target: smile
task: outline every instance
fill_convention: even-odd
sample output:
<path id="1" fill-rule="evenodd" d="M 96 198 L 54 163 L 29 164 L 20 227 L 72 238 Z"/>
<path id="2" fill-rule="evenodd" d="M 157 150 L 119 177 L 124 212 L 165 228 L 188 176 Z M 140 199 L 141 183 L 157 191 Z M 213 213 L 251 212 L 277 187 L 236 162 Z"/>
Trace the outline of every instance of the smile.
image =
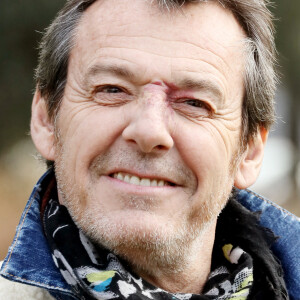
<path id="1" fill-rule="evenodd" d="M 150 187 L 148 186 L 154 187 L 173 186 L 175 185 L 167 181 L 160 179 L 154 179 L 138 177 L 138 176 L 127 173 L 122 172 L 118 172 L 110 175 L 109 176 L 127 183 L 139 186 L 145 186 Z"/>

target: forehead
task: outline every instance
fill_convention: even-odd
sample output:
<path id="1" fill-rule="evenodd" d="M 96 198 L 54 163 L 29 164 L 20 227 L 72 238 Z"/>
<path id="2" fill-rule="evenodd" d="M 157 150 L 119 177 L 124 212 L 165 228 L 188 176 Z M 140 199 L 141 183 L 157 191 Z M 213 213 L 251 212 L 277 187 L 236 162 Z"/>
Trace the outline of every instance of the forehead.
<path id="1" fill-rule="evenodd" d="M 244 66 L 243 41 L 245 37 L 243 30 L 231 12 L 214 1 L 188 4 L 176 10 L 169 11 L 160 9 L 155 1 L 139 0 L 98 0 L 86 10 L 79 24 L 74 47 L 71 53 L 71 60 L 76 61 L 83 66 L 88 67 L 99 59 L 107 58 L 111 56 L 120 58 L 124 62 L 130 56 L 134 56 L 134 61 L 130 60 L 141 67 L 147 63 L 147 59 L 157 62 L 151 65 L 152 69 L 159 68 L 159 64 L 168 62 L 171 70 L 182 69 L 181 65 L 184 59 L 184 68 L 190 68 L 191 71 L 211 69 L 222 70 L 224 77 L 228 74 L 235 74 L 240 77 Z M 195 65 L 195 61 L 203 63 L 200 69 Z"/>

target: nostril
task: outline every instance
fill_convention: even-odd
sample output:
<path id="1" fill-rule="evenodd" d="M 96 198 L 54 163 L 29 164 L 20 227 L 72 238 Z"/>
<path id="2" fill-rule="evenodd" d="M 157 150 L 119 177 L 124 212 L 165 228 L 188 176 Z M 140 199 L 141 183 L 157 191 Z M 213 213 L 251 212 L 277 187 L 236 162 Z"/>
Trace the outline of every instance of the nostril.
<path id="1" fill-rule="evenodd" d="M 165 149 L 165 146 L 161 145 L 157 145 L 156 147 L 158 150 L 162 150 Z"/>

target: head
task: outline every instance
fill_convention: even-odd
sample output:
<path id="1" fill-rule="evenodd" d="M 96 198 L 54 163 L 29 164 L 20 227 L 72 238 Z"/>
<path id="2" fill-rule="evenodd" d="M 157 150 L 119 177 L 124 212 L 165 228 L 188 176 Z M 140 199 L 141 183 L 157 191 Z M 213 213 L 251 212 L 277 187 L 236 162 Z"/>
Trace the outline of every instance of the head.
<path id="1" fill-rule="evenodd" d="M 275 77 L 273 69 L 274 49 L 270 15 L 263 1 L 156 1 L 132 0 L 127 2 L 115 0 L 69 1 L 47 31 L 41 45 L 40 62 L 37 71 L 37 91 L 33 100 L 32 136 L 37 148 L 46 160 L 54 162 L 61 203 L 66 205 L 77 223 L 90 237 L 131 261 L 146 267 L 145 253 L 153 259 L 147 260 L 161 267 L 179 269 L 178 263 L 206 237 L 212 236 L 217 217 L 228 198 L 233 186 L 244 188 L 252 184 L 258 176 L 268 129 L 274 119 L 273 100 Z"/>

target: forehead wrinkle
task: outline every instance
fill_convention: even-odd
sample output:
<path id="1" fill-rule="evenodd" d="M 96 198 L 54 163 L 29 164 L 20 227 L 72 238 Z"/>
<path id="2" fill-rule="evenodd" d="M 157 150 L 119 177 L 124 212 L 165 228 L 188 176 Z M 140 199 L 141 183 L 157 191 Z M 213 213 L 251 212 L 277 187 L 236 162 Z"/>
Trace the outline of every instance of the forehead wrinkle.
<path id="1" fill-rule="evenodd" d="M 135 45 L 137 51 L 139 50 L 144 52 L 148 52 L 152 54 L 164 57 L 161 53 L 161 51 L 151 49 L 151 51 L 146 49 L 144 45 L 153 45 L 153 42 L 164 43 L 165 45 L 165 49 L 171 49 L 170 45 L 175 49 L 186 49 L 187 46 L 194 48 L 194 54 L 198 53 L 199 49 L 203 51 L 211 53 L 218 62 L 213 66 L 217 67 L 220 62 L 230 69 L 230 64 L 226 60 L 225 56 L 231 55 L 225 51 L 233 48 L 239 46 L 239 44 L 235 42 L 240 42 L 240 39 L 227 45 L 224 45 L 220 42 L 214 40 L 215 45 L 220 52 L 219 54 L 214 47 L 210 46 L 206 37 L 201 37 L 198 42 L 189 41 L 186 37 L 182 39 L 171 38 L 171 39 L 165 37 L 163 38 L 153 35 L 146 35 L 142 34 L 136 35 L 128 35 L 130 34 L 123 35 L 109 34 L 110 44 L 104 45 L 104 48 L 109 48 L 132 49 L 128 46 L 129 44 L 129 40 L 137 40 Z M 118 46 L 113 46 L 114 40 L 116 38 L 118 38 L 118 42 L 123 39 L 122 43 Z M 196 57 L 191 57 L 188 59 L 200 60 L 202 58 Z M 186 58 L 185 56 L 177 55 L 176 54 L 176 58 Z M 146 41 L 141 42 L 140 39 L 144 39 Z"/>
<path id="2" fill-rule="evenodd" d="M 145 53 L 149 54 L 166 59 L 170 61 L 173 61 L 177 59 L 184 59 L 196 62 L 203 63 L 212 67 L 220 73 L 220 71 L 217 64 L 209 61 L 209 60 L 202 58 L 179 56 L 170 57 L 170 56 L 160 53 L 152 51 L 148 51 L 143 49 L 136 49 L 129 47 L 105 46 L 100 49 L 103 53 L 99 55 L 99 58 L 104 57 L 102 58 L 107 58 L 111 57 L 106 53 L 106 51 L 111 50 L 116 50 L 125 49 L 134 51 L 140 53 Z M 133 73 L 132 80 L 133 80 L 135 76 L 137 80 L 141 77 L 134 74 L 136 73 L 131 72 Z M 127 60 L 123 58 L 121 59 L 131 63 L 135 62 Z M 192 71 L 190 72 L 197 73 L 196 71 Z M 138 66 L 139 69 L 142 66 Z M 224 76 L 224 75 L 225 74 L 221 75 Z"/>
<path id="3" fill-rule="evenodd" d="M 125 39 L 124 45 L 128 45 L 128 39 L 138 39 L 142 38 L 147 40 L 148 39 L 160 42 L 184 44 L 183 47 L 189 46 L 198 48 L 202 48 L 202 50 L 211 52 L 215 56 L 230 69 L 230 65 L 226 60 L 226 56 L 233 54 L 227 52 L 230 50 L 236 48 L 235 52 L 236 51 L 241 52 L 241 48 L 243 47 L 243 40 L 247 37 L 244 31 L 240 25 L 241 32 L 237 33 L 233 36 L 232 36 L 230 41 L 221 41 L 217 39 L 211 39 L 203 35 L 199 35 L 197 41 L 191 40 L 186 35 L 182 36 L 178 36 L 178 32 L 170 32 L 170 38 L 164 36 L 163 39 L 160 35 L 162 31 L 161 28 L 159 30 L 146 35 L 142 32 L 135 32 L 135 34 L 130 34 L 127 32 L 122 33 L 124 34 L 109 33 L 109 35 L 105 35 L 105 37 L 114 38 L 121 38 Z M 209 42 L 210 40 L 214 42 L 214 46 L 211 46 Z M 153 44 L 153 41 L 150 41 L 149 44 Z M 145 44 L 140 42 L 140 46 L 141 45 Z M 175 47 L 178 48 L 178 46 Z"/>

